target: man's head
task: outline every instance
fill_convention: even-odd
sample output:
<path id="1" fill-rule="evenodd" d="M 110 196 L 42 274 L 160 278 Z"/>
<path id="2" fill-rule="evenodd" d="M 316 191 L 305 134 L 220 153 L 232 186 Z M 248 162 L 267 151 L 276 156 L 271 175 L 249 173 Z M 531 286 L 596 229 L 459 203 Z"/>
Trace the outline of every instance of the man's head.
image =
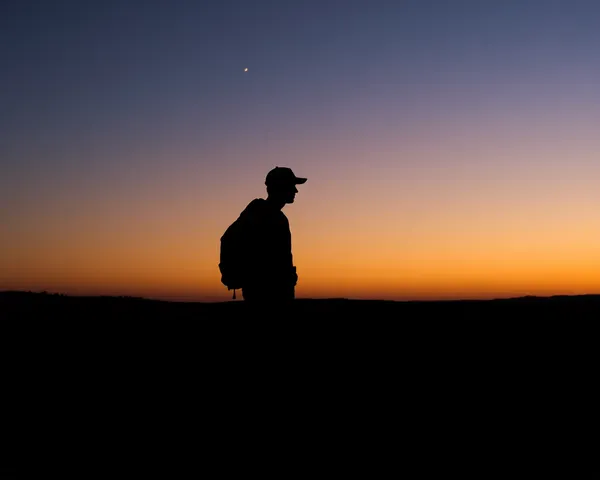
<path id="1" fill-rule="evenodd" d="M 295 195 L 298 191 L 295 185 L 304 184 L 307 180 L 307 178 L 296 177 L 292 170 L 287 167 L 276 167 L 267 174 L 265 182 L 269 198 L 276 200 L 285 204 L 294 202 Z"/>

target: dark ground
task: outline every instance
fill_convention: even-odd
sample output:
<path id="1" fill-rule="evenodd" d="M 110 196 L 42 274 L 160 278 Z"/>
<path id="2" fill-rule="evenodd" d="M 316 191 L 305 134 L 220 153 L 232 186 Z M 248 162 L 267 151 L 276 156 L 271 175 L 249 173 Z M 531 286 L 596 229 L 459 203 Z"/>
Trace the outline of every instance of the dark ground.
<path id="1" fill-rule="evenodd" d="M 491 300 L 431 301 L 413 301 L 401 302 L 389 301 L 332 299 L 321 300 L 297 299 L 291 313 L 275 312 L 269 317 L 284 319 L 288 316 L 295 319 L 302 319 L 308 322 L 316 320 L 396 320 L 483 320 L 492 318 L 533 320 L 554 319 L 567 320 L 600 318 L 600 295 L 585 295 L 579 296 L 527 297 Z M 0 319 L 63 320 L 71 319 L 76 320 L 94 319 L 113 320 L 165 320 L 182 319 L 197 320 L 220 319 L 256 319 L 255 315 L 251 314 L 243 300 L 234 300 L 216 303 L 170 302 L 131 297 L 80 297 L 55 294 L 24 292 L 0 292 Z"/>
<path id="2" fill-rule="evenodd" d="M 296 300 L 291 311 L 252 312 L 241 299 L 218 303 L 171 302 L 127 297 L 82 297 L 30 292 L 0 292 L 0 341 L 4 350 L 33 351 L 38 359 L 64 357 L 67 362 L 93 354 L 98 361 L 117 364 L 126 356 L 145 362 L 177 362 L 177 370 L 197 368 L 198 362 L 213 369 L 231 368 L 242 369 L 246 361 L 265 364 L 261 368 L 289 369 L 289 361 L 301 369 L 310 364 L 314 368 L 323 363 L 345 361 L 345 370 L 353 362 L 376 362 L 382 366 L 397 365 L 417 371 L 428 363 L 442 366 L 447 359 L 467 361 L 487 357 L 501 363 L 520 355 L 537 358 L 560 355 L 563 361 L 596 352 L 588 344 L 596 339 L 594 320 L 600 320 L 600 295 L 529 297 L 502 300 L 405 302 L 332 299 L 326 300 Z M 15 362 L 24 354 L 9 357 Z"/>
<path id="3" fill-rule="evenodd" d="M 545 464 L 555 469 L 561 458 L 571 476 L 581 460 L 568 457 L 570 444 L 591 457 L 593 443 L 575 443 L 586 436 L 580 428 L 594 432 L 590 419 L 596 406 L 597 335 L 592 320 L 600 320 L 600 295 L 477 301 L 427 302 L 394 302 L 347 300 L 297 300 L 290 322 L 252 317 L 241 300 L 210 304 L 166 302 L 132 298 L 67 296 L 24 292 L 0 292 L 0 353 L 5 369 L 0 385 L 15 405 L 3 409 L 21 432 L 24 419 L 36 415 L 36 430 L 26 431 L 45 447 L 56 444 L 63 462 L 78 460 L 90 471 L 124 457 L 154 471 L 172 444 L 177 460 L 166 460 L 168 470 L 178 465 L 182 456 L 192 460 L 197 474 L 205 473 L 211 461 L 226 473 L 239 466 L 246 472 L 281 471 L 272 458 L 285 459 L 287 469 L 305 465 L 314 474 L 316 460 L 326 458 L 337 472 L 341 466 L 372 474 L 384 457 L 401 473 L 411 459 L 417 459 L 419 471 L 433 466 L 480 472 L 525 458 L 532 463 L 532 474 Z M 70 442 L 67 450 L 57 433 L 68 429 Z M 141 447 L 141 457 L 132 456 L 132 449 Z M 5 439 L 18 437 L 4 428 Z M 28 451 L 30 463 L 39 460 Z M 17 456 L 7 455 L 13 465 Z M 534 447 L 543 452 L 535 457 Z M 486 465 L 477 467 L 476 458 Z"/>

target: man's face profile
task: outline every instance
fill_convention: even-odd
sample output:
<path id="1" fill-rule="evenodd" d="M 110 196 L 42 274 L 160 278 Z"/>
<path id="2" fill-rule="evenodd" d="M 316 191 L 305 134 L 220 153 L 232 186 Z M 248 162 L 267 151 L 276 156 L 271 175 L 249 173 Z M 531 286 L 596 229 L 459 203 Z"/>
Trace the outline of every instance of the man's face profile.
<path id="1" fill-rule="evenodd" d="M 286 203 L 293 203 L 295 199 L 295 196 L 298 191 L 296 187 L 293 183 L 287 183 L 281 184 L 273 188 L 273 191 L 278 198 Z"/>

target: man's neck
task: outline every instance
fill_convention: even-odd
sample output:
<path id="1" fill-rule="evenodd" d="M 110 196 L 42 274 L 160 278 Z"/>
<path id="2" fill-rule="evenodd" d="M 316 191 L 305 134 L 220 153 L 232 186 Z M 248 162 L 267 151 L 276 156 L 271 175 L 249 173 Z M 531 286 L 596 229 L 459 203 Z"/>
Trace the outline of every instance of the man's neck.
<path id="1" fill-rule="evenodd" d="M 271 207 L 275 209 L 280 210 L 285 206 L 285 202 L 273 198 L 269 196 L 268 196 L 266 200 L 267 204 Z"/>

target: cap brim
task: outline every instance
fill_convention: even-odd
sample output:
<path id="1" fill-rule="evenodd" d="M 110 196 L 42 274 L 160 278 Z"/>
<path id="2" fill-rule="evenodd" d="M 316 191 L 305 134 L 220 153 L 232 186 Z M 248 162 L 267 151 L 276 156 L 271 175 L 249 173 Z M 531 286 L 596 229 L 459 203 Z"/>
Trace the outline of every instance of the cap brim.
<path id="1" fill-rule="evenodd" d="M 296 177 L 295 182 L 295 184 L 302 184 L 306 183 L 307 179 L 308 178 L 302 178 Z"/>

